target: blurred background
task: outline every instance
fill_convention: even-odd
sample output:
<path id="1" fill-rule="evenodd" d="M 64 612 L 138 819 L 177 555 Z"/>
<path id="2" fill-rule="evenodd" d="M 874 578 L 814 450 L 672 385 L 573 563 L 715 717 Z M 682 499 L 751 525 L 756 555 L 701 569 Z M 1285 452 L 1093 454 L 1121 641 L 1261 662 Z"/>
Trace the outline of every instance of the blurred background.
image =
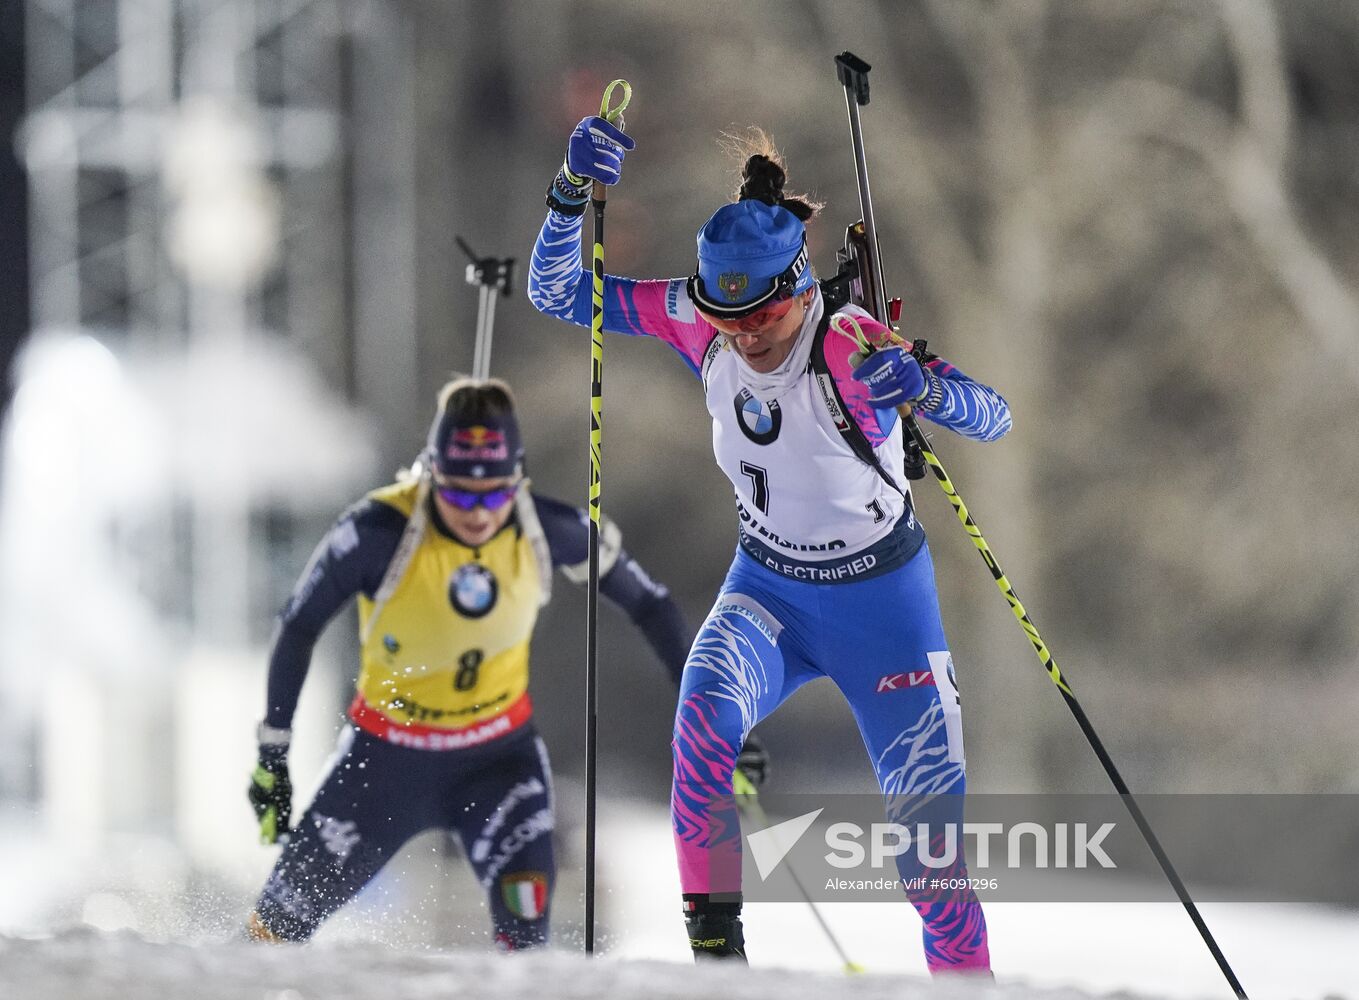
<path id="1" fill-rule="evenodd" d="M 4 0 L 0 5 L 0 361 L 5 369 L 0 465 L 0 928 L 70 923 L 229 933 L 269 868 L 244 797 L 274 615 L 331 519 L 417 452 L 444 379 L 471 366 L 478 294 L 454 238 L 521 263 L 513 298 L 498 303 L 492 370 L 517 387 L 536 488 L 583 504 L 587 472 L 588 334 L 536 314 L 521 281 L 568 133 L 616 76 L 636 89 L 626 124 L 638 143 L 609 202 L 608 270 L 639 277 L 689 274 L 697 228 L 735 186 L 737 165 L 719 151 L 720 133 L 758 123 L 772 133 L 790 164 L 790 186 L 827 202 L 810 235 L 823 275 L 858 205 L 844 101 L 831 58 L 848 48 L 874 65 L 864 128 L 889 292 L 904 297 L 903 330 L 1003 392 L 1014 406 L 1014 432 L 991 447 L 936 434 L 940 455 L 1131 786 L 1151 792 L 1359 790 L 1359 549 L 1359 413 L 1359 7 L 1326 0 L 1026 0 L 661 2 L 410 0 Z M 696 626 L 706 612 L 736 544 L 731 490 L 713 464 L 700 385 L 662 344 L 614 337 L 606 343 L 604 506 L 643 565 L 672 588 Z M 972 790 L 1105 791 L 1107 782 L 938 489 L 922 480 L 916 504 L 929 532 L 964 702 Z M 601 649 L 602 787 L 664 826 L 673 691 L 625 619 L 606 610 Z M 562 783 L 562 857 L 574 865 L 583 759 L 584 593 L 563 584 L 540 621 L 532 672 L 538 719 Z M 838 692 L 813 683 L 762 728 L 781 791 L 872 789 L 872 775 Z M 295 731 L 298 808 L 334 737 L 357 663 L 355 619 L 342 614 L 318 649 Z M 433 838 L 400 867 L 427 914 L 478 897 L 470 878 Z M 410 938 L 448 942 L 456 915 Z"/>

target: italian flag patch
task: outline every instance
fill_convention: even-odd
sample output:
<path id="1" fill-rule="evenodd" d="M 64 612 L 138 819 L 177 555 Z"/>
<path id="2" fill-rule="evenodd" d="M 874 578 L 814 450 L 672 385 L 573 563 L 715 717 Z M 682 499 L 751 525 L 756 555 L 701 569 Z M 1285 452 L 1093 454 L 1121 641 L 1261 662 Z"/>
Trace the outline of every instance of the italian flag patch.
<path id="1" fill-rule="evenodd" d="M 540 872 L 522 872 L 506 875 L 502 880 L 502 893 L 505 904 L 514 915 L 524 920 L 534 920 L 542 917 L 546 911 L 548 891 L 546 876 Z"/>

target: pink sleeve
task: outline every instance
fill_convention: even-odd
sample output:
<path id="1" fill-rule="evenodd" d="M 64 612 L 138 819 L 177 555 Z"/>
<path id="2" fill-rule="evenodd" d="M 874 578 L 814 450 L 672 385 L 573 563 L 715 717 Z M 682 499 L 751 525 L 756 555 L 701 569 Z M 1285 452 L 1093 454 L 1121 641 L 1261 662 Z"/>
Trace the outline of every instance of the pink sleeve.
<path id="1" fill-rule="evenodd" d="M 853 378 L 852 372 L 855 367 L 850 357 L 858 350 L 851 325 L 842 318 L 846 312 L 851 313 L 872 344 L 887 343 L 893 334 L 859 307 L 851 306 L 841 310 L 833 316 L 824 342 L 826 363 L 849 412 L 872 446 L 876 448 L 885 441 L 898 419 L 896 410 L 877 410 L 868 401 L 871 392 L 865 384 Z"/>
<path id="2" fill-rule="evenodd" d="M 606 304 L 606 321 L 609 329 L 628 334 L 653 336 L 665 342 L 675 349 L 696 374 L 700 374 L 703 356 L 716 331 L 697 314 L 687 294 L 685 279 L 639 281 L 609 277 L 609 300 Z"/>

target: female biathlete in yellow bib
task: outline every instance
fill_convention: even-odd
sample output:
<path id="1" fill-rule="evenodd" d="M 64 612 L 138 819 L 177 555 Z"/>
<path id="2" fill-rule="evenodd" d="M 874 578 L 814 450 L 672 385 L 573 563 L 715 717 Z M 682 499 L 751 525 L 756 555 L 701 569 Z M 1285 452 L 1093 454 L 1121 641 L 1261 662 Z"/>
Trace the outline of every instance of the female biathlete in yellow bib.
<path id="1" fill-rule="evenodd" d="M 362 651 L 357 689 L 332 767 L 311 805 L 294 828 L 248 922 L 252 938 L 304 941 L 328 916 L 358 893 L 411 837 L 429 828 L 456 832 L 489 900 L 498 946 L 509 951 L 545 943 L 555 870 L 550 770 L 545 748 L 534 727 L 528 689 L 530 636 L 557 569 L 577 583 L 585 580 L 588 538 L 586 516 L 576 508 L 531 492 L 523 473 L 523 449 L 510 389 L 501 381 L 463 379 L 445 385 L 418 474 L 369 494 L 342 515 L 321 543 L 283 611 L 269 666 L 266 715 L 259 729 L 259 761 L 249 788 L 265 840 L 272 842 L 288 829 L 291 797 L 287 758 L 291 721 L 317 636 L 344 604 L 357 594 Z M 607 523 L 602 534 L 601 589 L 643 633 L 677 685 L 692 635 L 673 599 L 621 547 L 618 529 Z"/>

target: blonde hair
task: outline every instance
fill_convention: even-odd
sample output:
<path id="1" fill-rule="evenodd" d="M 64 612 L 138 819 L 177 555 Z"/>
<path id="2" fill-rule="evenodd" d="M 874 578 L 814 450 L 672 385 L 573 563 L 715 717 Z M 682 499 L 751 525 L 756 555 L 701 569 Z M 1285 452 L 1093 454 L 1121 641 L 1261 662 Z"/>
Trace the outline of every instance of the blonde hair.
<path id="1" fill-rule="evenodd" d="M 436 421 L 446 413 L 452 414 L 460 421 L 474 421 L 488 415 L 493 416 L 514 411 L 516 407 L 513 392 L 507 383 L 497 378 L 478 379 L 463 375 L 456 375 L 441 387 L 437 394 Z"/>

